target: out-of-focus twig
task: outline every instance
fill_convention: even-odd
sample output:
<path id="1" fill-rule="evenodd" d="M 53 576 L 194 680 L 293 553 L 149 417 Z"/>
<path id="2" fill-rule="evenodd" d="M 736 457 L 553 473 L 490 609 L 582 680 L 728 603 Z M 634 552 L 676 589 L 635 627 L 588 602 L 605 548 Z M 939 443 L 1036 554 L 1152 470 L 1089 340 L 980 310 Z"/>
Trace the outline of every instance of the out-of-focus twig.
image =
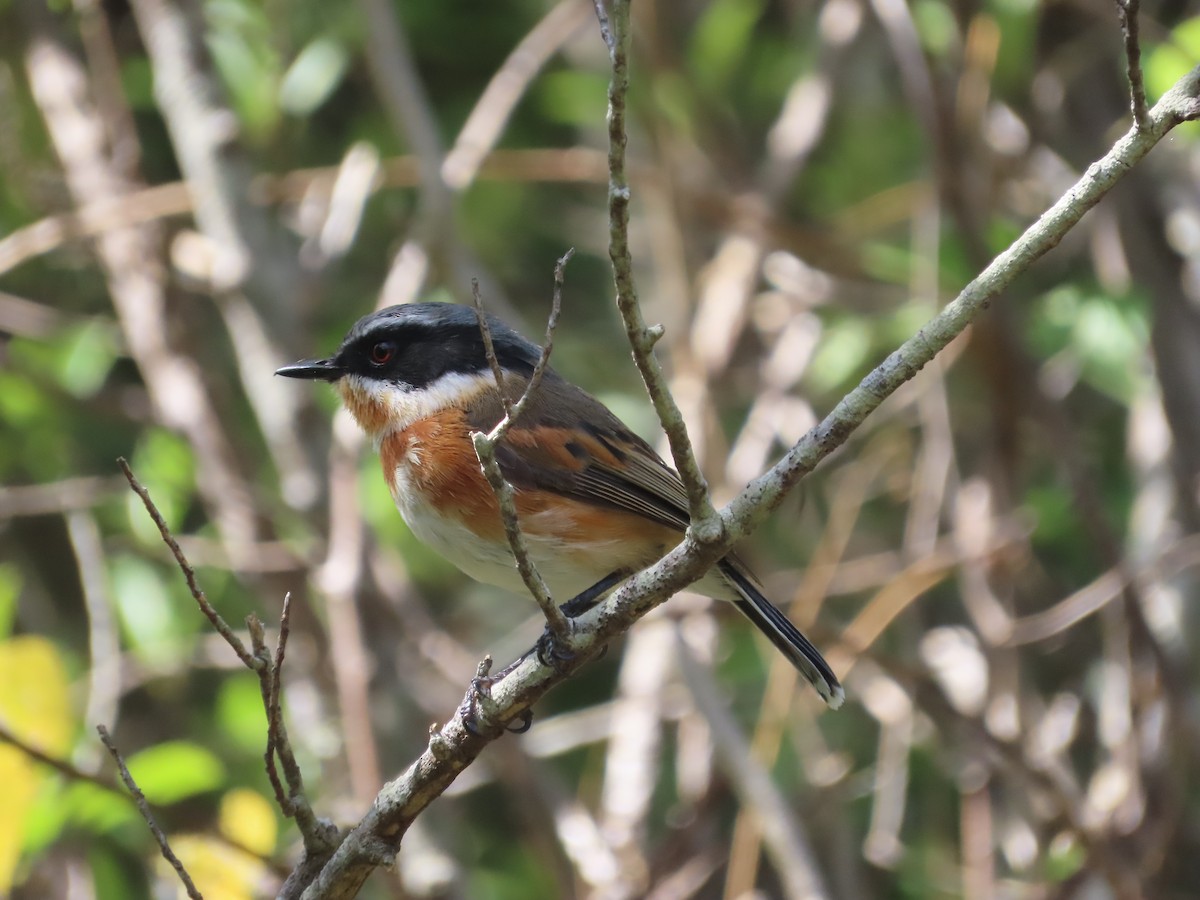
<path id="1" fill-rule="evenodd" d="M 363 565 L 363 548 L 366 541 L 366 531 L 358 496 L 358 461 L 363 438 L 344 409 L 334 418 L 334 439 L 329 455 L 329 516 L 327 552 L 317 571 L 317 581 L 323 592 L 328 611 L 330 654 L 346 757 L 353 794 L 359 802 L 366 803 L 377 792 L 382 781 L 369 695 L 371 663 L 357 597 Z"/>
<path id="2" fill-rule="evenodd" d="M 200 10 L 187 0 L 135 0 L 130 5 L 153 69 L 155 98 L 195 204 L 195 217 L 208 248 L 202 274 L 211 286 L 223 316 L 239 374 L 277 470 L 283 474 L 284 497 L 296 507 L 310 506 L 318 491 L 316 474 L 297 429 L 300 395 L 283 388 L 271 374 L 285 359 L 299 317 L 293 314 L 305 285 L 301 279 L 296 249 L 284 231 L 263 208 L 250 202 L 251 169 L 237 142 L 237 119 L 224 100 L 196 17 Z"/>
<path id="3" fill-rule="evenodd" d="M 117 765 L 121 778 L 136 804 L 142 816 L 158 844 L 163 858 L 170 864 L 177 874 L 191 900 L 203 900 L 203 898 L 183 865 L 171 849 L 165 834 L 157 824 L 144 795 L 130 774 L 123 758 L 104 725 L 96 725 L 101 740 Z"/>
<path id="4" fill-rule="evenodd" d="M 108 229 L 98 234 L 95 248 L 106 278 L 128 351 L 140 369 L 159 422 L 186 435 L 195 453 L 198 467 L 197 486 L 232 557 L 238 556 L 241 547 L 253 542 L 257 531 L 246 486 L 238 476 L 234 455 L 221 421 L 212 406 L 201 373 L 192 360 L 174 351 L 168 342 L 166 280 L 155 232 L 143 226 Z M 86 77 L 80 65 L 53 34 L 53 23 L 38 17 L 41 33 L 31 41 L 26 61 L 31 87 L 64 171 L 74 201 L 87 207 L 104 199 L 126 195 L 134 186 L 120 175 L 109 157 L 103 124 L 92 103 Z"/>
<path id="5" fill-rule="evenodd" d="M 717 756 L 741 803 L 756 819 L 770 858 L 789 896 L 818 899 L 830 896 L 818 866 L 805 828 L 766 770 L 753 755 L 749 743 L 721 698 L 710 670 L 695 662 L 685 642 L 681 638 L 676 644 L 676 655 L 681 673 L 695 703 L 712 729 Z"/>
<path id="6" fill-rule="evenodd" d="M 559 0 L 541 20 L 530 30 L 499 67 L 478 99 L 441 165 L 441 174 L 445 184 L 452 191 L 462 191 L 474 180 L 483 162 L 500 137 L 511 113 L 538 72 L 560 47 L 587 24 L 590 6 L 587 0 Z"/>
<path id="7" fill-rule="evenodd" d="M 665 617 L 657 616 L 639 622 L 630 632 L 618 678 L 618 695 L 611 714 L 620 725 L 611 732 L 606 748 L 604 777 L 600 797 L 602 830 L 621 858 L 625 881 L 636 895 L 642 895 L 648 883 L 650 866 L 645 847 L 647 830 L 646 821 L 658 781 L 659 759 L 665 713 L 664 695 L 672 670 L 675 624 Z"/>
<path id="8" fill-rule="evenodd" d="M 285 248 L 282 232 L 260 210 L 249 203 L 250 169 L 236 145 L 237 123 L 233 112 L 224 105 L 207 52 L 192 16 L 196 13 L 179 0 L 135 0 L 130 5 L 154 70 L 155 99 L 171 136 L 172 143 L 195 200 L 195 216 L 202 230 L 215 246 L 212 280 L 219 293 L 235 290 L 247 283 L 260 301 L 281 311 L 294 300 L 299 278 L 294 253 Z M 279 316 L 278 327 L 287 330 L 289 316 Z"/>
<path id="9" fill-rule="evenodd" d="M 119 478 L 89 477 L 78 477 L 47 483 L 4 487 L 0 488 L 0 520 L 27 516 L 39 516 L 88 509 L 108 500 L 120 490 L 123 485 Z"/>
<path id="10" fill-rule="evenodd" d="M 88 722 L 107 722 L 111 728 L 117 720 L 121 687 L 120 668 L 120 643 L 113 610 L 113 600 L 108 591 L 103 542 L 94 517 L 87 511 L 73 510 L 66 517 L 69 538 L 78 564 L 85 608 L 87 613 L 89 666 L 88 691 L 84 720 Z"/>

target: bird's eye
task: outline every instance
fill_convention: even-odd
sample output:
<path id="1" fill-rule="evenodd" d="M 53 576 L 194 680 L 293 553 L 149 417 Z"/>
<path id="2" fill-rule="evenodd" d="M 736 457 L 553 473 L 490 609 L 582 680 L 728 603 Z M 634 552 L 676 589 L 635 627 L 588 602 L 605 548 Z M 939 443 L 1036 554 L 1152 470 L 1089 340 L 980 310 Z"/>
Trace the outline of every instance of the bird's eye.
<path id="1" fill-rule="evenodd" d="M 370 361 L 376 365 L 381 366 L 389 362 L 394 357 L 396 348 L 395 344 L 389 341 L 385 341 L 374 344 L 370 350 Z"/>

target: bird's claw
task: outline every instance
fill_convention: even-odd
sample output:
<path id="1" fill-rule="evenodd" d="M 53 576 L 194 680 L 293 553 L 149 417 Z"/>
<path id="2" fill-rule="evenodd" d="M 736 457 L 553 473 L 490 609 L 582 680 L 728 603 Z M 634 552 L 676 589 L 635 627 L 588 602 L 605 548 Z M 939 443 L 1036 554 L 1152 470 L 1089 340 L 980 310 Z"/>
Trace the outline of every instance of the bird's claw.
<path id="1" fill-rule="evenodd" d="M 567 666 L 577 658 L 577 654 L 568 648 L 560 646 L 551 630 L 547 628 L 538 640 L 534 648 L 537 660 L 543 665 L 554 670 L 559 674 L 564 674 Z"/>
<path id="2" fill-rule="evenodd" d="M 470 733 L 480 737 L 488 737 L 487 731 L 493 731 L 496 725 L 485 729 L 479 720 L 480 714 L 492 704 L 491 687 L 500 681 L 515 667 L 516 662 L 494 675 L 489 674 L 490 658 L 479 669 L 471 682 L 467 693 L 460 708 L 463 725 Z M 514 734 L 521 734 L 529 731 L 532 726 L 534 716 L 532 710 L 523 709 L 512 720 L 501 725 L 504 730 Z"/>

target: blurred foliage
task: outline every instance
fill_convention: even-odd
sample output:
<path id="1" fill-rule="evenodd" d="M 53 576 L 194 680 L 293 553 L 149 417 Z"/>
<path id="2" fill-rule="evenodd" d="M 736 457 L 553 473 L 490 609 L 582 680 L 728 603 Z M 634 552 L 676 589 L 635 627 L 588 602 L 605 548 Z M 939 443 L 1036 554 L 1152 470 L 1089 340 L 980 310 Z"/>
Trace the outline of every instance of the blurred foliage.
<path id="1" fill-rule="evenodd" d="M 0 590 L 0 723 L 29 745 L 101 781 L 71 778 L 0 740 L 0 895 L 144 898 L 178 890 L 133 805 L 118 791 L 88 715 L 105 715 L 136 779 L 206 897 L 269 894 L 296 859 L 297 833 L 276 809 L 261 764 L 266 727 L 258 684 L 212 636 L 139 500 L 121 484 L 113 459 L 126 456 L 189 554 L 211 603 L 238 627 L 251 611 L 272 622 L 286 590 L 298 598 L 284 703 L 315 808 L 345 823 L 361 815 L 331 607 L 330 483 L 342 472 L 367 533 L 353 563 L 378 776 L 393 777 L 424 746 L 429 722 L 449 715 L 484 651 L 506 663 L 538 633 L 531 608 L 470 582 L 415 541 L 395 512 L 369 451 L 339 470 L 331 392 L 295 383 L 255 405 L 274 364 L 330 351 L 355 319 L 373 308 L 405 241 L 419 242 L 429 261 L 422 296 L 467 301 L 470 278 L 480 276 L 488 304 L 539 336 L 555 260 L 574 245 L 554 363 L 652 439 L 657 434 L 612 309 L 603 176 L 607 56 L 589 17 L 525 86 L 495 144 L 500 153 L 439 223 L 412 179 L 386 167 L 421 145 L 398 125 L 371 50 L 371 4 L 219 0 L 183 4 L 201 32 L 226 137 L 219 159 L 287 252 L 251 255 L 255 270 L 290 267 L 292 294 L 206 284 L 193 252 L 204 224 L 176 211 L 143 218 L 165 318 L 135 321 L 112 299 L 122 275 L 101 263 L 103 241 L 64 230 L 38 250 L 30 226 L 80 205 L 34 76 L 42 41 L 62 47 L 85 75 L 85 106 L 104 121 L 112 168 L 135 189 L 179 181 L 185 168 L 135 12 L 141 2 L 0 3 Z M 1195 689 L 1191 564 L 1163 560 L 1195 530 L 1198 465 L 1195 302 L 1200 235 L 1195 135 L 1182 128 L 1118 197 L 1104 204 L 904 397 L 886 406 L 746 548 L 780 600 L 799 597 L 795 613 L 843 669 L 856 659 L 846 711 L 815 719 L 811 696 L 765 701 L 778 660 L 724 610 L 709 640 L 722 690 L 811 839 L 835 897 L 1189 897 L 1196 885 L 1195 711 L 1179 699 Z M 637 0 L 631 148 L 640 288 L 648 319 L 668 324 L 661 352 L 683 385 L 708 476 L 727 499 L 966 282 L 1126 127 L 1128 104 L 1115 11 L 1106 5 L 916 0 L 897 26 L 893 4 L 837 0 Z M 409 895 L 483 898 L 589 896 L 587 844 L 568 845 L 573 811 L 604 819 L 609 744 L 617 728 L 544 759 L 508 738 L 469 773 L 479 779 L 422 816 L 421 847 L 364 895 L 390 896 L 386 877 L 401 878 Z M 748 854 L 745 799 L 713 765 L 709 738 L 674 674 L 661 690 L 653 789 L 632 836 L 612 852 L 638 890 L 693 872 L 692 897 L 733 896 L 731 854 Z M 490 79 L 554 4 L 395 2 L 441 147 L 451 147 Z M 1165 2 L 1142 9 L 1146 78 L 1152 101 L 1200 59 L 1200 20 Z M 990 608 L 1021 625 L 1112 572 L 1127 574 L 1126 597 L 1021 646 L 988 629 Z M 372 146 L 382 159 L 345 250 L 322 256 L 337 168 L 354 145 Z M 617 649 L 539 707 L 538 723 L 598 709 L 627 687 Z M 224 442 L 218 453 L 179 424 L 199 408 L 179 361 L 189 364 Z M 732 237 L 754 244 L 752 269 L 707 309 L 704 290 L 728 272 Z M 212 473 L 229 472 L 250 537 L 228 534 Z M 950 677 L 940 677 L 927 638 L 966 634 Z M 160 328 L 174 361 L 146 363 L 137 328 Z M 744 887 L 782 895 L 776 864 L 766 856 Z M 261 323 L 267 349 L 246 350 L 241 300 Z M 972 709 L 954 694 L 976 670 L 987 706 Z M 877 625 L 868 647 L 837 643 L 840 628 Z M 667 608 L 690 629 L 710 613 L 681 601 Z M 283 486 L 305 466 L 318 485 L 306 499 Z M 521 151 L 563 151 L 523 172 Z M 808 134 L 812 143 L 781 161 L 779 148 Z M 917 588 L 920 563 L 941 573 Z M 788 329 L 809 322 L 812 346 Z M 780 112 L 805 101 L 798 122 Z"/>

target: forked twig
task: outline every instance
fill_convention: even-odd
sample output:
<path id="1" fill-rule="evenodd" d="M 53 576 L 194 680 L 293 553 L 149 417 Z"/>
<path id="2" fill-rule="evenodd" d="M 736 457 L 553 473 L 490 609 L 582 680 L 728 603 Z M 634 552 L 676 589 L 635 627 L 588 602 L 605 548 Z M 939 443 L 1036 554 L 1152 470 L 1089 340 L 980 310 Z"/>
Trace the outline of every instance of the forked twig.
<path id="1" fill-rule="evenodd" d="M 552 306 L 540 355 L 529 380 L 522 393 L 515 403 L 511 402 L 506 391 L 504 374 L 498 359 L 477 283 L 473 282 L 474 305 L 489 365 L 493 373 L 505 412 L 504 416 L 488 433 L 472 432 L 472 441 L 483 472 L 496 497 L 509 546 L 522 579 L 544 614 L 553 637 L 560 642 L 565 641 L 571 633 L 570 622 L 554 601 L 545 582 L 532 560 L 519 523 L 513 489 L 504 477 L 495 455 L 495 448 L 524 411 L 540 385 L 546 371 L 561 310 L 561 299 L 565 268 L 574 253 L 573 247 L 559 259 L 555 267 Z"/>
<path id="2" fill-rule="evenodd" d="M 138 481 L 124 458 L 119 458 L 117 462 L 133 490 L 138 494 L 185 577 L 190 592 L 204 614 L 245 665 L 258 676 L 268 723 L 267 773 L 284 815 L 295 820 L 303 838 L 306 851 L 312 854 L 327 854 L 337 845 L 336 828 L 315 816 L 304 792 L 303 779 L 290 744 L 279 707 L 279 680 L 290 619 L 290 595 L 285 595 L 280 637 L 273 660 L 266 648 L 262 623 L 252 613 L 246 620 L 253 647 L 252 653 L 212 606 L 199 586 L 193 569 L 145 487 Z M 273 761 L 276 756 L 282 765 L 289 789 L 285 794 Z"/>

